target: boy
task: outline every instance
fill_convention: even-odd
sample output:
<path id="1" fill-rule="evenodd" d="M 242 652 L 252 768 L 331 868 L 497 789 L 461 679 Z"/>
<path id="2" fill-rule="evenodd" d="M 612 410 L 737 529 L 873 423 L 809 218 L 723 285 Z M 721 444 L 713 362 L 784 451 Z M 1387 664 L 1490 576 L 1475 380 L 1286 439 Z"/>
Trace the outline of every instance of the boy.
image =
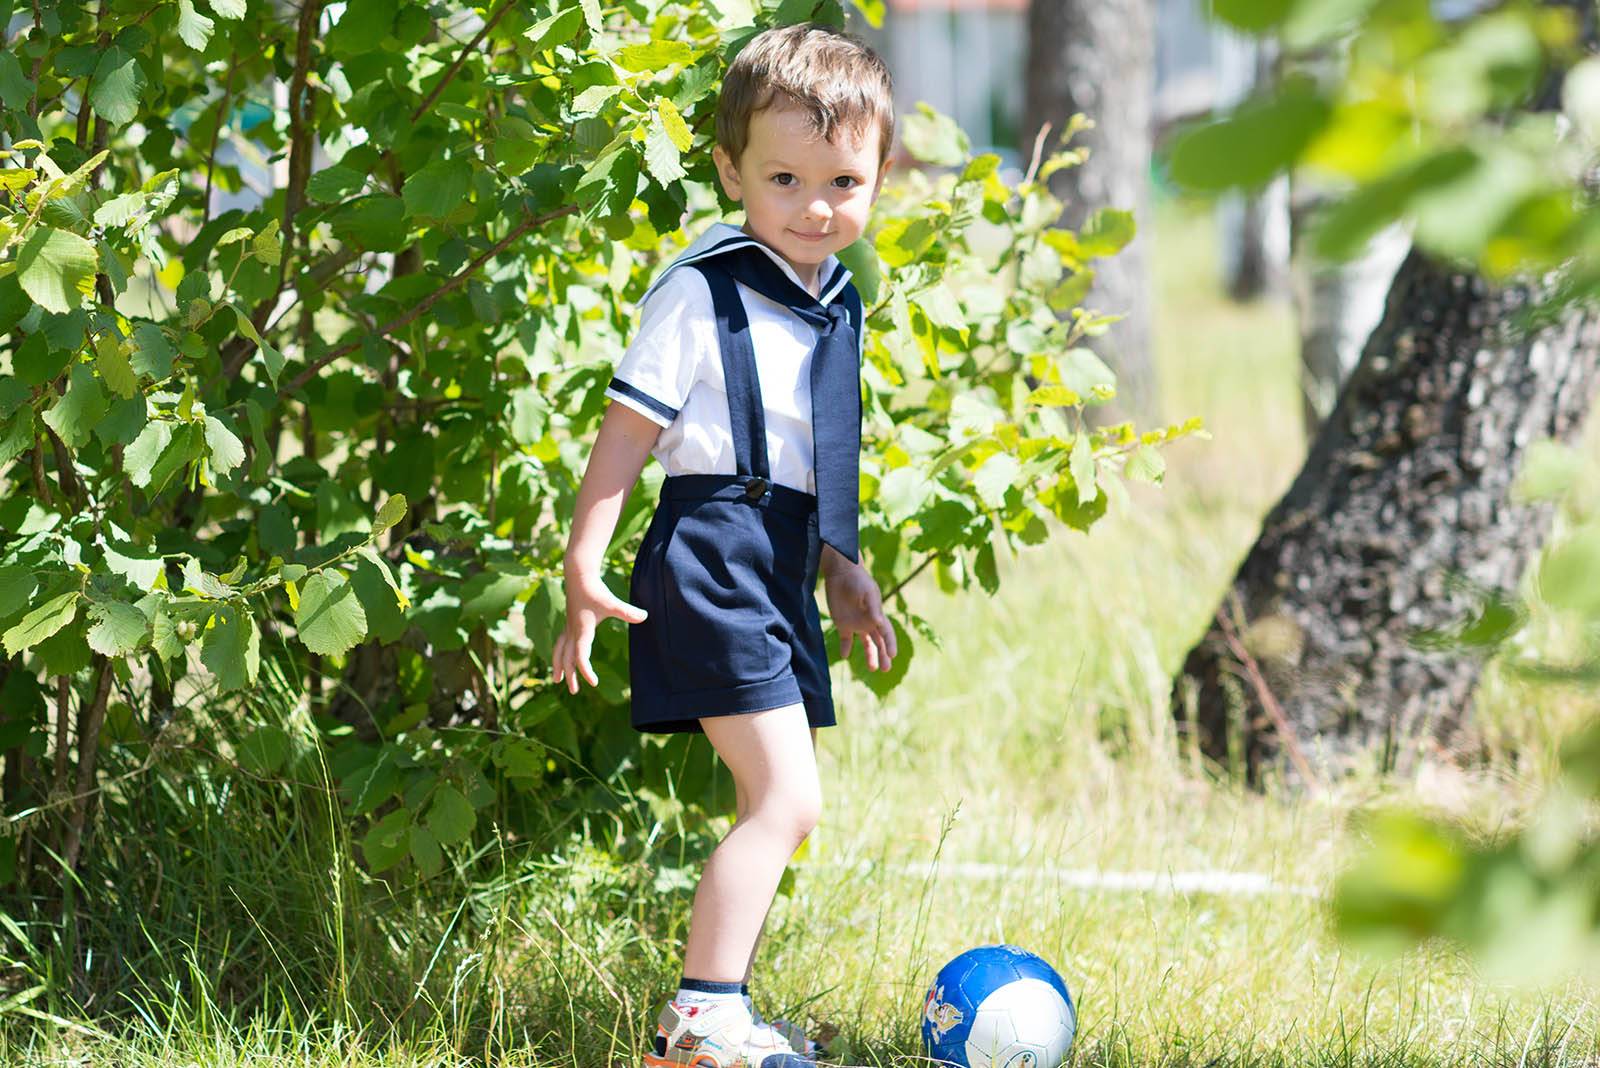
<path id="1" fill-rule="evenodd" d="M 893 131 L 891 79 L 880 57 L 856 39 L 826 27 L 804 24 L 771 29 L 753 37 L 730 66 L 718 104 L 714 157 L 723 190 L 746 211 L 743 227 L 714 223 L 646 290 L 639 332 L 615 369 L 606 412 L 576 502 L 565 566 L 567 618 L 552 654 L 553 677 L 577 693 L 580 678 L 597 683 L 589 658 L 596 624 L 611 616 L 629 623 L 632 726 L 650 732 L 704 732 L 735 778 L 737 820 L 705 865 L 695 896 L 680 988 L 662 1011 L 646 1068 L 809 1068 L 812 1048 L 796 1027 L 760 1020 L 747 993 L 756 946 L 783 869 L 817 821 L 821 802 L 814 750 L 817 728 L 836 723 L 814 587 L 820 571 L 844 657 L 859 640 L 869 669 L 888 670 L 897 649 L 877 585 L 856 557 L 862 304 L 835 254 L 860 237 L 885 176 Z M 600 582 L 600 565 L 622 506 L 651 453 L 668 472 L 623 603 Z"/>

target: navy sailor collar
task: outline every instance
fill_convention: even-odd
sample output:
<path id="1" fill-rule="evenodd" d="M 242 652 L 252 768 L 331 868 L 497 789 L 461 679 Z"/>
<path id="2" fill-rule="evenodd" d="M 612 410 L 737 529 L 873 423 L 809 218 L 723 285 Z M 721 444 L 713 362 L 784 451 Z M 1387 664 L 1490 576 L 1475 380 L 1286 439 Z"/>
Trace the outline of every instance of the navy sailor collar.
<path id="1" fill-rule="evenodd" d="M 652 282 L 638 303 L 643 304 L 675 269 L 741 247 L 750 246 L 760 249 L 771 258 L 802 291 L 810 293 L 801 283 L 792 266 L 772 248 L 729 223 L 717 222 L 712 225 L 662 271 Z M 826 280 L 816 300 L 825 306 L 836 297 L 852 277 L 851 272 L 831 254 L 819 266 L 818 275 Z"/>

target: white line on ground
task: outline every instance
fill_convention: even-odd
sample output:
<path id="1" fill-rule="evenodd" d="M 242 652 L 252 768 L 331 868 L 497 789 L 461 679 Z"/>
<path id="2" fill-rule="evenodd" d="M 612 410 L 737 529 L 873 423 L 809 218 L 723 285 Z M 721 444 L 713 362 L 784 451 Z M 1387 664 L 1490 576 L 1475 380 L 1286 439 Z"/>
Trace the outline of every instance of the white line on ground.
<path id="1" fill-rule="evenodd" d="M 975 862 L 910 863 L 828 862 L 796 863 L 799 869 L 846 868 L 865 874 L 879 869 L 923 878 L 945 876 L 974 879 L 1043 879 L 1065 887 L 1174 894 L 1213 894 L 1237 896 L 1279 895 L 1319 897 L 1321 892 L 1307 885 L 1277 883 L 1262 873 L 1217 871 L 1112 871 L 1028 866 Z"/>

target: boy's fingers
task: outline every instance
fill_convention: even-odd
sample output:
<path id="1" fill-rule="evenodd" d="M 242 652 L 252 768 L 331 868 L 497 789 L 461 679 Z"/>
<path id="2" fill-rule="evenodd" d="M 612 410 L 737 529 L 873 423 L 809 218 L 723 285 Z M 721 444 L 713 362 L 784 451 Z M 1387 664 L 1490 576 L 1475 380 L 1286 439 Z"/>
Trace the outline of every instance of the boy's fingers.
<path id="1" fill-rule="evenodd" d="M 551 655 L 552 681 L 559 683 L 562 679 L 562 671 L 566 637 L 564 629 L 557 637 Z"/>
<path id="2" fill-rule="evenodd" d="M 578 658 L 579 667 L 583 677 L 592 686 L 598 686 L 598 680 L 590 662 L 590 655 L 592 644 L 592 631 L 579 637 Z"/>
<path id="3" fill-rule="evenodd" d="M 622 600 L 614 598 L 607 607 L 609 612 L 616 617 L 630 624 L 640 624 L 648 618 L 648 611 Z"/>
<path id="4" fill-rule="evenodd" d="M 870 634 L 864 636 L 863 644 L 867 666 L 869 670 L 877 670 L 879 659 L 877 645 L 874 643 Z"/>

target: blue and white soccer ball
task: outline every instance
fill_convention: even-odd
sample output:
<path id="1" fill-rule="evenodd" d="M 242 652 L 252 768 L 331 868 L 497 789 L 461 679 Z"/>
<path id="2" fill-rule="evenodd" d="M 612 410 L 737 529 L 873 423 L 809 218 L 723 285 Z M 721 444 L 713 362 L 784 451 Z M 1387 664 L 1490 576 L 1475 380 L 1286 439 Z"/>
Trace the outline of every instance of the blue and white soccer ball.
<path id="1" fill-rule="evenodd" d="M 921 1035 L 931 1059 L 964 1068 L 1058 1068 L 1070 1049 L 1076 1030 L 1076 1013 L 1068 988 L 1057 972 L 1041 957 L 1013 945 L 979 946 L 959 954 L 940 970 L 925 998 Z"/>

